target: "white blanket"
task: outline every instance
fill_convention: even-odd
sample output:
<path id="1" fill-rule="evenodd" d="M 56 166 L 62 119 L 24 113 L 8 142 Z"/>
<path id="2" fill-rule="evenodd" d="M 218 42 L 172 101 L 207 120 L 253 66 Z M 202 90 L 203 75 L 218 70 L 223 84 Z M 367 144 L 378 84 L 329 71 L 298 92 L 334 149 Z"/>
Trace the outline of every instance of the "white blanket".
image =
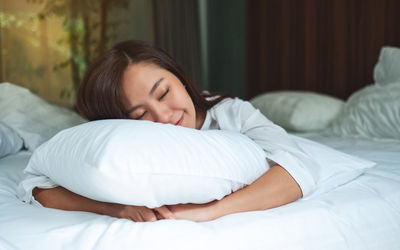
<path id="1" fill-rule="evenodd" d="M 330 138 L 311 135 L 308 137 L 346 152 L 377 162 L 377 166 L 356 179 L 330 192 L 306 200 L 302 200 L 277 208 L 267 210 L 233 214 L 209 222 L 199 223 L 181 220 L 164 220 L 155 222 L 137 223 L 123 219 L 118 219 L 85 212 L 73 212 L 37 207 L 21 202 L 16 196 L 16 187 L 23 177 L 22 172 L 31 154 L 23 151 L 16 155 L 8 156 L 0 160 L 0 249 L 74 249 L 229 249 L 352 249 L 400 249 L 400 141 L 387 141 L 375 142 L 363 140 Z"/>

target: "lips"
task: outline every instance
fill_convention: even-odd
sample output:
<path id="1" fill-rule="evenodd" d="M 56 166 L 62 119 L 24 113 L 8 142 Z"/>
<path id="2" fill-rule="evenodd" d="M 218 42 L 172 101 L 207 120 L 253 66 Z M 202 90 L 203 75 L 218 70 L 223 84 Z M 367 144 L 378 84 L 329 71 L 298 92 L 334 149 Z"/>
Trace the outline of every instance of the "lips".
<path id="1" fill-rule="evenodd" d="M 183 119 L 183 114 L 182 117 L 174 124 L 177 126 L 178 126 L 182 125 Z"/>

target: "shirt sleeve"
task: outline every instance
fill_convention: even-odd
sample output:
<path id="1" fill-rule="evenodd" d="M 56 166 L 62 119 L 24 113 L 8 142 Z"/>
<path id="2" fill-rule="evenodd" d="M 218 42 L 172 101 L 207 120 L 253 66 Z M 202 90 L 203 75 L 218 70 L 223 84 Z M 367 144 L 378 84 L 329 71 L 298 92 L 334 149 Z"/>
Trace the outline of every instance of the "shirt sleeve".
<path id="1" fill-rule="evenodd" d="M 251 103 L 236 98 L 222 101 L 216 108 L 211 111 L 211 114 L 218 122 L 220 129 L 240 132 L 256 142 L 265 152 L 267 159 L 283 167 L 293 177 L 300 187 L 304 197 L 311 193 L 316 187 L 316 181 L 318 177 L 320 167 L 309 155 L 302 151 L 300 147 L 293 141 L 284 129 L 273 123 L 262 114 L 259 110 L 254 108 Z"/>
<path id="2" fill-rule="evenodd" d="M 17 190 L 17 194 L 18 198 L 27 203 L 34 204 L 32 205 L 42 206 L 39 202 L 35 200 L 32 194 L 33 189 L 36 187 L 42 188 L 44 189 L 57 187 L 58 185 L 54 182 L 48 177 L 36 172 L 28 165 L 28 166 L 24 171 L 25 175 L 26 174 L 24 179 L 20 182 Z"/>

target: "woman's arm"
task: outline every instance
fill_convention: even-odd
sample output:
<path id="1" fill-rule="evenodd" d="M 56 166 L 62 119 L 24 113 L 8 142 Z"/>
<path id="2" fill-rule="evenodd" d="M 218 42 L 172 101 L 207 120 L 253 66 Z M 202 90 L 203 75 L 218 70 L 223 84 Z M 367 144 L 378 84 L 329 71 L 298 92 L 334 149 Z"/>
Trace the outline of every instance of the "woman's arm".
<path id="1" fill-rule="evenodd" d="M 278 165 L 272 167 L 252 184 L 227 196 L 220 200 L 205 204 L 198 205 L 194 204 L 182 204 L 170 206 L 168 207 L 175 215 L 177 219 L 185 219 L 197 221 L 206 221 L 215 219 L 222 216 L 234 213 L 249 211 L 260 210 L 276 207 L 292 202 L 302 197 L 301 189 L 297 183 L 285 169 Z"/>
<path id="2" fill-rule="evenodd" d="M 35 199 L 45 207 L 73 211 L 80 211 L 91 212 L 111 216 L 113 217 L 129 219 L 137 222 L 142 221 L 157 221 L 157 216 L 154 211 L 146 207 L 140 206 L 134 206 L 103 202 L 92 200 L 74 193 L 60 186 L 58 187 L 48 189 L 34 188 L 32 192 Z M 161 214 L 163 218 L 174 218 L 174 215 L 165 207 L 161 207 L 154 210 L 158 213 Z"/>
<path id="3" fill-rule="evenodd" d="M 306 196 L 314 191 L 316 187 L 316 181 L 319 177 L 320 166 L 314 160 L 311 156 L 305 153 L 290 136 L 284 129 L 273 123 L 258 110 L 253 107 L 251 103 L 237 99 L 225 102 L 210 111 L 211 115 L 215 120 L 212 124 L 215 124 L 207 129 L 219 129 L 223 130 L 236 131 L 248 137 L 261 147 L 265 152 L 265 156 L 269 161 L 281 166 L 288 172 L 299 185 L 302 191 L 302 195 Z"/>

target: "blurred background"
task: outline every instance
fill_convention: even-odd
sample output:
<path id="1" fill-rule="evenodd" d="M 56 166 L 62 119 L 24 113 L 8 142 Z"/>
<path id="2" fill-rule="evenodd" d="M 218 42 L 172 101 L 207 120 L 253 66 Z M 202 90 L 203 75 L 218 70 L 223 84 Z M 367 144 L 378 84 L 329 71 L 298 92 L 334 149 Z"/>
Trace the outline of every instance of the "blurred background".
<path id="1" fill-rule="evenodd" d="M 199 88 L 224 91 L 244 98 L 244 0 L 234 0 L 211 1 L 205 0 L 25 0 L 0 0 L 0 46 L 1 50 L 0 63 L 0 82 L 8 81 L 28 88 L 48 101 L 66 106 L 73 106 L 76 91 L 87 67 L 98 56 L 117 42 L 129 39 L 144 40 L 155 44 L 170 53 L 180 64 Z"/>
<path id="2" fill-rule="evenodd" d="M 289 89 L 310 89 L 345 99 L 354 91 L 372 82 L 372 71 L 382 45 L 400 46 L 400 32 L 396 32 L 400 24 L 400 1 L 396 0 L 167 0 L 0 0 L 0 82 L 11 82 L 28 88 L 50 102 L 69 107 L 73 106 L 76 91 L 87 67 L 98 56 L 117 42 L 129 39 L 144 40 L 155 44 L 165 50 L 175 58 L 199 88 L 227 93 L 247 99 L 266 91 Z"/>

